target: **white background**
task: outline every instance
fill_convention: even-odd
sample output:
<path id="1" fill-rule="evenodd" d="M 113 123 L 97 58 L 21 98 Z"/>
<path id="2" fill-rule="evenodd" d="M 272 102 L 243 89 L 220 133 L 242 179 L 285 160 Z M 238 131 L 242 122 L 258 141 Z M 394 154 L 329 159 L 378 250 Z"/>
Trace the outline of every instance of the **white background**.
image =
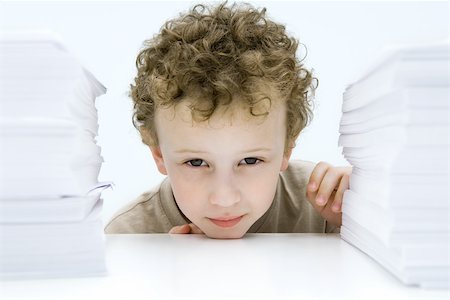
<path id="1" fill-rule="evenodd" d="M 135 75 L 135 59 L 143 41 L 157 33 L 164 22 L 197 3 L 189 1 L 113 2 L 14 2 L 0 2 L 0 30 L 43 29 L 50 30 L 60 35 L 67 47 L 108 89 L 107 94 L 99 98 L 96 105 L 99 112 L 100 133 L 98 139 L 105 162 L 100 175 L 100 181 L 114 181 L 115 189 L 104 193 L 104 219 L 108 220 L 116 210 L 159 182 L 163 178 L 156 170 L 149 151 L 142 143 L 131 122 L 131 100 L 126 96 Z M 266 7 L 269 17 L 286 25 L 288 32 L 300 40 L 308 49 L 306 64 L 319 80 L 313 122 L 303 133 L 298 141 L 293 157 L 313 161 L 325 160 L 336 165 L 347 165 L 337 144 L 342 96 L 345 87 L 360 76 L 380 54 L 382 48 L 393 44 L 431 42 L 450 37 L 448 1 L 381 2 L 295 1 L 279 1 L 265 2 L 251 1 L 256 7 Z"/>

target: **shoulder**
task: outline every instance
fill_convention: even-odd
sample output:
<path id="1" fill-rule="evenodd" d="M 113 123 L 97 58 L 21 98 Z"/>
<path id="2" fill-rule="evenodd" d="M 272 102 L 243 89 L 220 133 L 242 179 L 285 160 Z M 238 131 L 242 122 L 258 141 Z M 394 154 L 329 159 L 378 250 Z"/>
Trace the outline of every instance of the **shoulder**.
<path id="1" fill-rule="evenodd" d="M 309 202 L 306 195 L 308 182 L 311 174 L 316 164 L 310 161 L 292 160 L 285 171 L 280 173 L 279 190 L 280 214 L 283 218 L 282 224 L 286 226 L 282 231 L 291 232 L 307 232 L 320 233 L 324 232 L 325 225 L 325 221 Z"/>
<path id="2" fill-rule="evenodd" d="M 167 232 L 172 227 L 161 205 L 161 198 L 164 193 L 161 193 L 162 183 L 153 189 L 142 194 L 136 199 L 117 211 L 105 227 L 105 233 L 109 234 L 122 233 L 148 233 Z"/>
<path id="3" fill-rule="evenodd" d="M 311 174 L 316 164 L 312 162 L 308 161 L 298 160 L 293 160 L 289 162 L 288 168 L 284 171 L 280 173 L 279 187 L 283 200 L 289 200 L 295 202 L 303 202 L 306 197 L 306 188 Z"/>
<path id="4" fill-rule="evenodd" d="M 288 167 L 285 171 L 280 173 L 281 178 L 285 180 L 289 184 L 294 184 L 298 185 L 300 183 L 307 183 L 312 172 L 316 164 L 312 162 L 308 161 L 300 160 L 290 160 Z"/>

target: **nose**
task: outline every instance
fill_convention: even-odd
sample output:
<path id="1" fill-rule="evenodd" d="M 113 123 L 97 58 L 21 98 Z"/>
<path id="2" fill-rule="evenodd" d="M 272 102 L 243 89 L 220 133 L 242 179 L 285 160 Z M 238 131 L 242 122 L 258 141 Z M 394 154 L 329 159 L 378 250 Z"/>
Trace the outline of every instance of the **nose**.
<path id="1" fill-rule="evenodd" d="M 216 176 L 213 183 L 211 185 L 211 191 L 209 196 L 209 200 L 211 204 L 216 205 L 223 207 L 230 207 L 237 203 L 241 200 L 240 192 L 235 183 L 233 179 L 228 176 Z"/>

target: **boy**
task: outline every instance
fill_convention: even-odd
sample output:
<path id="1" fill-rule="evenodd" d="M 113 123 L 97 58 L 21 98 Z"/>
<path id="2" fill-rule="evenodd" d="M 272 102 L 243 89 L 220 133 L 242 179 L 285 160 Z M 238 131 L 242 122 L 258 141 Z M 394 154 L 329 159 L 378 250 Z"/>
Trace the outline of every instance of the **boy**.
<path id="1" fill-rule="evenodd" d="M 212 238 L 240 238 L 248 232 L 331 232 L 337 230 L 341 223 L 340 209 L 344 190 L 348 188 L 349 168 L 335 168 L 325 163 L 315 164 L 303 161 L 288 162 L 296 139 L 311 117 L 311 96 L 315 89 L 315 79 L 296 57 L 297 41 L 287 36 L 283 26 L 275 23 L 265 17 L 265 9 L 259 11 L 249 6 L 232 5 L 228 8 L 226 3 L 210 8 L 198 4 L 186 14 L 167 22 L 159 34 L 149 41 L 137 57 L 138 73 L 131 88 L 131 95 L 134 102 L 134 125 L 140 132 L 143 142 L 149 146 L 159 172 L 167 176 L 160 186 L 146 193 L 116 214 L 104 230 L 108 233 L 202 233 Z"/>

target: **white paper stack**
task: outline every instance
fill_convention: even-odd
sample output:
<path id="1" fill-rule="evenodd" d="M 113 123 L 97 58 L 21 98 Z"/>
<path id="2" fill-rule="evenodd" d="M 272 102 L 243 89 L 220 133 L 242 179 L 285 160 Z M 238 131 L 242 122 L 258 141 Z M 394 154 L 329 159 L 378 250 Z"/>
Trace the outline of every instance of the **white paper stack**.
<path id="1" fill-rule="evenodd" d="M 107 184 L 98 183 L 98 175 L 103 161 L 95 139 L 98 133 L 98 121 L 95 99 L 106 92 L 105 88 L 67 51 L 57 37 L 47 32 L 0 33 L 0 228 L 0 278 L 23 277 L 85 276 L 105 273 L 103 227 L 100 214 L 102 206 L 101 192 Z"/>
<path id="2" fill-rule="evenodd" d="M 440 44 L 398 48 L 387 53 L 382 60 L 357 82 L 349 86 L 344 93 L 343 112 L 340 127 L 339 145 L 343 147 L 343 154 L 354 168 L 350 178 L 350 189 L 345 192 L 343 202 L 343 225 L 341 229 L 342 238 L 367 253 L 405 283 L 430 288 L 450 288 L 450 166 L 450 43 Z"/>

